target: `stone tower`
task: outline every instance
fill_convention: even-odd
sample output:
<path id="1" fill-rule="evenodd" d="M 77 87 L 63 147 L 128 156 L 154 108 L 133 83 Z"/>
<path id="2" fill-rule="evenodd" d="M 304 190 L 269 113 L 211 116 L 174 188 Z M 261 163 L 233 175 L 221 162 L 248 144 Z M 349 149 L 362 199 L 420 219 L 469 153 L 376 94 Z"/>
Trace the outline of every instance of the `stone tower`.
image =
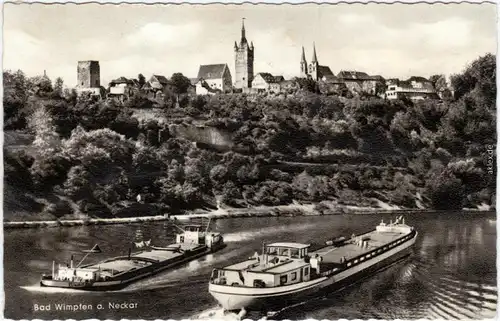
<path id="1" fill-rule="evenodd" d="M 319 65 L 316 53 L 315 44 L 314 42 L 313 45 L 313 56 L 311 62 L 311 63 L 309 66 L 309 74 L 312 78 L 312 79 L 317 81 L 318 79 L 318 69 Z"/>
<path id="2" fill-rule="evenodd" d="M 79 61 L 77 69 L 77 88 L 100 88 L 100 67 L 98 61 Z"/>
<path id="3" fill-rule="evenodd" d="M 241 39 L 239 45 L 235 42 L 234 48 L 235 52 L 235 83 L 234 87 L 240 89 L 246 88 L 250 88 L 253 79 L 254 51 L 253 41 L 249 45 L 245 35 L 244 19 L 242 23 L 241 35 Z"/>
<path id="4" fill-rule="evenodd" d="M 308 72 L 307 61 L 306 61 L 304 48 L 302 45 L 302 55 L 300 65 L 300 77 L 305 78 L 307 78 L 308 74 Z"/>

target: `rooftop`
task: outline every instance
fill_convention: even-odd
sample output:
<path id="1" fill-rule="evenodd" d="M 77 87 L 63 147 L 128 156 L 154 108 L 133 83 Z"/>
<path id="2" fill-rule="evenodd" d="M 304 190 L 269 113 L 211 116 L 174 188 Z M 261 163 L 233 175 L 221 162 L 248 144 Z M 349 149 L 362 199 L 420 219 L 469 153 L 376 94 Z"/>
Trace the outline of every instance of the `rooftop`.
<path id="1" fill-rule="evenodd" d="M 152 78 L 154 77 L 160 84 L 164 85 L 168 84 L 168 80 L 165 76 L 159 75 L 153 75 Z"/>
<path id="2" fill-rule="evenodd" d="M 284 247 L 288 248 L 301 249 L 310 247 L 310 244 L 297 243 L 291 242 L 279 242 L 275 243 L 267 244 L 266 247 Z"/>
<path id="3" fill-rule="evenodd" d="M 227 64 L 213 64 L 209 65 L 200 65 L 200 66 L 197 78 L 200 79 L 200 78 L 205 79 L 219 79 L 223 77 L 224 70 L 227 68 Z"/>

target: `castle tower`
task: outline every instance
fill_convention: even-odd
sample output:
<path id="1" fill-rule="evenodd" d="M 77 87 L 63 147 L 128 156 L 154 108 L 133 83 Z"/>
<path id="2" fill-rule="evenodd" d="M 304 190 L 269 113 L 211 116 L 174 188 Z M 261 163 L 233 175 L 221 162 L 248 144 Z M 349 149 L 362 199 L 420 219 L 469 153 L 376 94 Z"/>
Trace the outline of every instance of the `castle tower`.
<path id="1" fill-rule="evenodd" d="M 300 65 L 300 77 L 305 78 L 307 78 L 308 74 L 308 72 L 307 61 L 306 61 L 304 48 L 302 45 L 302 53 Z"/>
<path id="2" fill-rule="evenodd" d="M 79 61 L 77 69 L 77 88 L 100 88 L 100 67 L 98 61 Z"/>
<path id="3" fill-rule="evenodd" d="M 235 48 L 234 46 L 235 54 L 235 88 L 250 88 L 253 79 L 254 49 L 253 42 L 249 45 L 245 34 L 244 17 L 242 23 L 241 35 L 241 39 L 239 45 L 235 41 Z"/>
<path id="4" fill-rule="evenodd" d="M 317 81 L 318 79 L 318 68 L 319 64 L 318 61 L 315 47 L 315 43 L 313 43 L 313 56 L 311 62 L 311 63 L 309 66 L 309 74 L 311 75 L 312 79 Z"/>

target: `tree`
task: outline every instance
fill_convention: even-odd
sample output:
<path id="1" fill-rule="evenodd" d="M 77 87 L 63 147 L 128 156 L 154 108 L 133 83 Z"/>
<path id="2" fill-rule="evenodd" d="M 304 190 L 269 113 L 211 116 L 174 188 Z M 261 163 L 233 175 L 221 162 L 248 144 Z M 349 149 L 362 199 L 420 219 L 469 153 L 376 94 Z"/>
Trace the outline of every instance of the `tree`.
<path id="1" fill-rule="evenodd" d="M 375 95 L 380 96 L 384 94 L 385 94 L 386 90 L 386 86 L 383 82 L 379 81 L 378 80 L 375 84 Z"/>
<path id="2" fill-rule="evenodd" d="M 444 75 L 440 74 L 437 74 L 433 75 L 429 77 L 429 81 L 431 82 L 434 87 L 435 87 L 437 82 L 439 79 L 444 77 Z"/>
<path id="3" fill-rule="evenodd" d="M 25 127 L 27 122 L 27 114 L 28 114 L 26 106 L 27 100 L 29 96 L 28 89 L 28 80 L 25 75 L 21 70 L 14 72 L 8 70 L 3 72 L 4 92 L 3 104 L 4 110 L 4 129 L 20 129 Z"/>
<path id="4" fill-rule="evenodd" d="M 62 78 L 61 77 L 57 77 L 54 84 L 54 90 L 53 90 L 55 94 L 59 95 L 61 97 L 63 94 L 63 85 L 64 83 Z"/>
<path id="5" fill-rule="evenodd" d="M 138 76 L 138 81 L 140 86 L 142 87 L 146 82 L 144 75 L 141 72 Z"/>
<path id="6" fill-rule="evenodd" d="M 45 75 L 43 76 L 36 76 L 29 79 L 30 89 L 36 94 L 41 95 L 52 92 L 53 90 L 52 83 L 49 77 Z"/>
<path id="7" fill-rule="evenodd" d="M 448 84 L 445 76 L 443 75 L 441 75 L 441 77 L 437 79 L 435 83 L 434 84 L 434 88 L 435 88 L 437 92 L 441 92 L 447 89 L 448 88 Z"/>
<path id="8" fill-rule="evenodd" d="M 451 76 L 451 80 L 455 93 L 455 98 L 458 99 L 475 90 L 476 99 L 485 101 L 491 108 L 495 108 L 496 90 L 496 55 L 488 54 L 477 59 L 465 69 L 465 71 L 461 74 Z"/>
<path id="9" fill-rule="evenodd" d="M 177 101 L 179 101 L 179 95 L 182 94 L 186 93 L 188 89 L 191 84 L 190 80 L 181 73 L 174 73 L 171 78 L 170 81 L 172 88 L 173 92 L 175 93 L 177 97 Z"/>

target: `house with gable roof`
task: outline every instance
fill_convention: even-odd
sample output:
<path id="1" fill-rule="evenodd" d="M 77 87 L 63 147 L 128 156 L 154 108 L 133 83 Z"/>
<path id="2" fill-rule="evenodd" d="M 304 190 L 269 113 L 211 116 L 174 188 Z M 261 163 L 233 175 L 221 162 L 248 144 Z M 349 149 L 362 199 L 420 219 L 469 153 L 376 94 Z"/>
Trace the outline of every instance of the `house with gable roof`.
<path id="1" fill-rule="evenodd" d="M 257 90 L 258 91 L 265 91 L 280 92 L 281 88 L 280 83 L 284 81 L 284 77 L 282 76 L 273 76 L 272 74 L 264 72 L 263 72 L 256 74 L 252 82 L 252 88 Z"/>
<path id="2" fill-rule="evenodd" d="M 152 75 L 152 76 L 149 81 L 150 86 L 154 89 L 161 90 L 165 88 L 169 83 L 167 78 L 165 76 L 159 75 Z"/>
<path id="3" fill-rule="evenodd" d="M 231 74 L 229 68 L 227 64 L 212 64 L 210 65 L 201 65 L 198 73 L 196 85 L 196 94 L 200 95 L 217 92 L 227 92 L 232 90 L 232 79 Z"/>
<path id="4" fill-rule="evenodd" d="M 372 76 L 364 72 L 354 71 L 340 71 L 337 76 L 347 87 L 352 93 L 366 93 L 374 95 L 378 94 L 377 89 L 378 86 L 385 87 L 385 80 L 382 76 L 378 75 Z"/>
<path id="5" fill-rule="evenodd" d="M 128 79 L 123 76 L 113 80 L 109 83 L 108 96 L 109 97 L 113 97 L 122 99 L 127 98 L 134 95 L 135 87 L 134 81 L 132 79 Z"/>

